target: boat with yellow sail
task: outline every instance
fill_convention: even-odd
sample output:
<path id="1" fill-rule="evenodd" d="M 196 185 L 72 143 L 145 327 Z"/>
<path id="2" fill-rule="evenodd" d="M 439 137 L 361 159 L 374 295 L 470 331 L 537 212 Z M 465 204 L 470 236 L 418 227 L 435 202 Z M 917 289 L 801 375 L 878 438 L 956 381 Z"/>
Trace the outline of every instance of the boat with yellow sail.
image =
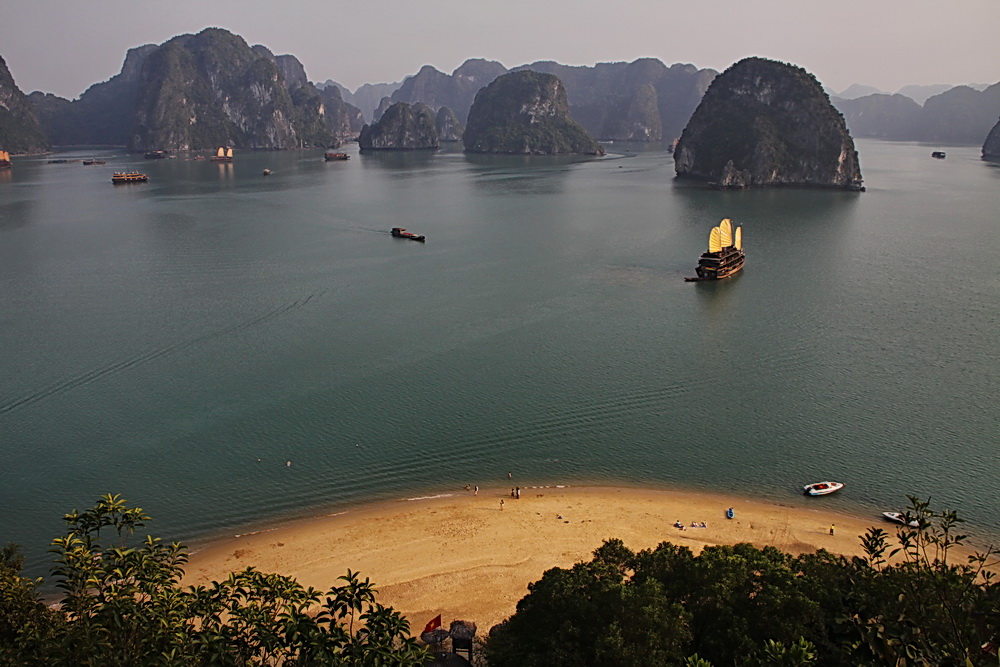
<path id="1" fill-rule="evenodd" d="M 697 277 L 686 277 L 685 280 L 689 282 L 716 280 L 728 278 L 742 269 L 745 261 L 742 239 L 742 226 L 736 227 L 734 232 L 731 220 L 727 218 L 722 220 L 719 226 L 713 228 L 710 233 L 708 251 L 701 255 L 696 271 Z"/>
<path id="2" fill-rule="evenodd" d="M 233 162 L 233 148 L 220 146 L 217 150 L 216 155 L 212 156 L 210 159 L 215 162 Z"/>
<path id="3" fill-rule="evenodd" d="M 0 149 L 0 169 L 10 169 L 12 165 L 11 163 L 10 156 L 8 152 Z"/>

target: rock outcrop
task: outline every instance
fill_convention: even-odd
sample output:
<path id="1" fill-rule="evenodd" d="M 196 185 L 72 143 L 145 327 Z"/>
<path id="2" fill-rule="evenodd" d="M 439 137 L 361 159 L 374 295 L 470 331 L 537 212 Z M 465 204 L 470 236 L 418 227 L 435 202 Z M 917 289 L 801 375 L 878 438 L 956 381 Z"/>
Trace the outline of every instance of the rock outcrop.
<path id="1" fill-rule="evenodd" d="M 393 102 L 403 101 L 413 104 L 419 102 L 426 104 L 436 111 L 445 105 L 454 111 L 460 122 L 465 122 L 474 99 L 479 90 L 507 71 L 505 67 L 499 63 L 482 59 L 468 59 L 450 75 L 443 73 L 428 65 L 423 67 L 416 75 L 406 78 L 399 87 L 391 96 Z"/>
<path id="2" fill-rule="evenodd" d="M 803 69 L 792 65 L 755 57 L 737 62 L 713 81 L 682 134 L 674 154 L 677 177 L 703 180 L 722 188 L 738 188 L 772 186 L 805 186 L 860 190 L 862 179 L 857 153 L 843 118 L 833 107 L 818 81 Z"/>
<path id="3" fill-rule="evenodd" d="M 466 152 L 549 155 L 556 154 L 577 154 L 604 155 L 604 150 L 582 126 L 570 117 L 566 91 L 559 79 L 553 75 L 525 70 L 500 76 L 478 93 L 471 108 L 463 140 Z"/>
<path id="4" fill-rule="evenodd" d="M 461 142 L 465 127 L 459 120 L 454 112 L 450 108 L 443 106 L 438 111 L 436 117 L 436 128 L 441 142 Z"/>
<path id="5" fill-rule="evenodd" d="M 10 153 L 29 152 L 39 152 L 48 148 L 49 142 L 30 101 L 17 86 L 4 60 L 0 57 L 0 149 Z"/>
<path id="6" fill-rule="evenodd" d="M 180 35 L 160 45 L 148 45 L 129 50 L 120 74 L 107 81 L 91 87 L 73 103 L 39 93 L 32 98 L 45 128 L 56 143 L 125 145 L 136 151 L 157 149 L 186 150 L 209 149 L 225 144 L 239 148 L 279 149 L 331 145 L 343 136 L 355 136 L 362 126 L 360 111 L 346 104 L 334 93 L 324 97 L 305 77 L 305 70 L 294 56 L 275 56 L 264 46 L 249 47 L 240 36 L 214 27 L 193 35 Z"/>
<path id="7" fill-rule="evenodd" d="M 388 107 L 379 120 L 370 125 L 364 125 L 358 139 L 359 146 L 362 152 L 377 150 L 414 150 L 437 149 L 440 145 L 434 113 L 427 105 L 419 104 L 411 105 L 404 102 L 397 102 Z"/>
<path id="8" fill-rule="evenodd" d="M 982 157 L 989 159 L 1000 159 L 1000 120 L 998 120 L 989 133 L 982 147 Z"/>

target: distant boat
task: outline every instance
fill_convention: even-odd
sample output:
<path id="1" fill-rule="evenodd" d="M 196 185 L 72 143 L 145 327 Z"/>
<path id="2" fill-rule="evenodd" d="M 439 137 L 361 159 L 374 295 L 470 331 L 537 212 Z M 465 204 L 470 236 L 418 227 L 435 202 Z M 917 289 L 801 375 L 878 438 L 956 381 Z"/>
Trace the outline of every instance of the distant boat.
<path id="1" fill-rule="evenodd" d="M 149 180 L 147 174 L 136 172 L 115 172 L 112 177 L 112 184 L 134 183 L 145 182 Z"/>
<path id="2" fill-rule="evenodd" d="M 404 228 L 398 227 L 394 227 L 391 231 L 391 235 L 396 238 L 404 238 L 421 242 L 425 242 L 425 235 L 418 235 L 408 231 Z"/>
<path id="3" fill-rule="evenodd" d="M 216 155 L 212 156 L 210 159 L 215 162 L 233 162 L 233 151 L 232 147 L 227 148 L 220 146 L 217 151 Z"/>
<path id="4" fill-rule="evenodd" d="M 265 168 L 262 173 L 263 176 L 268 176 L 271 174 L 271 170 L 269 168 Z"/>
<path id="5" fill-rule="evenodd" d="M 945 159 L 947 154 L 943 151 L 934 151 L 931 153 L 931 157 L 939 159 Z"/>
<path id="6" fill-rule="evenodd" d="M 809 484 L 803 487 L 804 494 L 810 496 L 826 495 L 838 491 L 844 487 L 844 483 L 827 481 Z"/>
<path id="7" fill-rule="evenodd" d="M 908 526 L 914 528 L 919 528 L 919 521 L 916 519 L 911 519 L 908 523 L 905 514 L 898 512 L 883 512 L 882 514 L 885 519 L 892 522 Z"/>
<path id="8" fill-rule="evenodd" d="M 6 151 L 0 150 L 0 169 L 10 169 L 12 166 L 9 153 Z"/>
<path id="9" fill-rule="evenodd" d="M 735 227 L 735 235 L 729 218 L 722 220 L 719 226 L 713 228 L 710 233 L 708 251 L 701 255 L 696 271 L 697 277 L 686 277 L 685 281 L 691 282 L 726 279 L 739 271 L 744 267 L 745 255 L 742 242 L 742 226 Z"/>
<path id="10" fill-rule="evenodd" d="M 103 160 L 93 159 L 83 159 L 82 164 L 86 166 L 93 165 L 102 165 L 107 162 Z"/>
<path id="11" fill-rule="evenodd" d="M 325 161 L 348 160 L 350 157 L 350 155 L 346 153 L 340 152 L 327 151 L 324 156 Z"/>
<path id="12" fill-rule="evenodd" d="M 152 150 L 154 151 L 149 151 L 144 154 L 144 159 L 164 159 L 168 156 L 166 151 L 162 150 Z"/>

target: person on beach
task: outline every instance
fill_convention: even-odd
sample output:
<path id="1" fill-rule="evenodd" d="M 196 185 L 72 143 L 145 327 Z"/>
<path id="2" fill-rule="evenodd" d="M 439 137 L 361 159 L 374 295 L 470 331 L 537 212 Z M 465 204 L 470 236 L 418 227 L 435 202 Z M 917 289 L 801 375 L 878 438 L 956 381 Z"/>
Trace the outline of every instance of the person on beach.
<path id="1" fill-rule="evenodd" d="M 512 486 L 510 494 L 512 498 L 515 498 L 515 490 Z"/>
<path id="2" fill-rule="evenodd" d="M 835 524 L 831 524 L 829 531 L 829 533 L 832 537 L 835 533 Z"/>
<path id="3" fill-rule="evenodd" d="M 474 495 L 478 495 L 479 488 L 478 485 L 475 485 L 474 490 Z"/>
<path id="4" fill-rule="evenodd" d="M 518 499 L 520 498 L 520 488 L 518 487 L 516 487 L 515 492 L 515 498 Z"/>
<path id="5" fill-rule="evenodd" d="M 508 472 L 508 478 L 509 480 L 512 479 L 512 472 Z"/>
<path id="6" fill-rule="evenodd" d="M 504 508 L 504 500 L 502 499 L 500 499 L 500 510 L 502 511 Z"/>

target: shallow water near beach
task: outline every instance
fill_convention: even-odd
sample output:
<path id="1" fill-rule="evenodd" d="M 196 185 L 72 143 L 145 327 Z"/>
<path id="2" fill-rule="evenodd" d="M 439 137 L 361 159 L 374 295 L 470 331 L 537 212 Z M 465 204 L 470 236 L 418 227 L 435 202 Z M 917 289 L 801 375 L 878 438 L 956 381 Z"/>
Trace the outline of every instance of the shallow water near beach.
<path id="1" fill-rule="evenodd" d="M 660 148 L 610 143 L 608 157 L 596 160 L 470 157 L 456 151 L 360 156 L 324 164 L 321 152 L 239 153 L 230 166 L 183 159 L 148 161 L 116 151 L 103 151 L 104 167 L 16 157 L 12 172 L 0 175 L 0 453 L 0 540 L 24 544 L 33 575 L 46 572 L 48 542 L 61 531 L 61 515 L 108 492 L 120 493 L 153 515 L 152 533 L 189 542 L 364 502 L 462 491 L 465 485 L 591 484 L 683 487 L 863 514 L 902 508 L 908 493 L 960 511 L 972 533 L 1000 533 L 996 456 L 1000 251 L 1000 171 L 974 148 L 859 141 L 867 193 L 796 190 L 718 193 L 673 182 L 673 158 Z M 742 225 L 748 263 L 740 276 L 718 283 L 686 283 L 714 225 L 725 216 Z M 817 500 L 801 497 L 801 485 L 826 479 L 847 482 L 840 493 Z M 149 173 L 150 183 L 111 186 L 110 172 L 132 167 Z M 425 244 L 389 237 L 395 225 L 427 236 Z M 934 149 L 947 150 L 947 160 L 930 159 Z"/>

